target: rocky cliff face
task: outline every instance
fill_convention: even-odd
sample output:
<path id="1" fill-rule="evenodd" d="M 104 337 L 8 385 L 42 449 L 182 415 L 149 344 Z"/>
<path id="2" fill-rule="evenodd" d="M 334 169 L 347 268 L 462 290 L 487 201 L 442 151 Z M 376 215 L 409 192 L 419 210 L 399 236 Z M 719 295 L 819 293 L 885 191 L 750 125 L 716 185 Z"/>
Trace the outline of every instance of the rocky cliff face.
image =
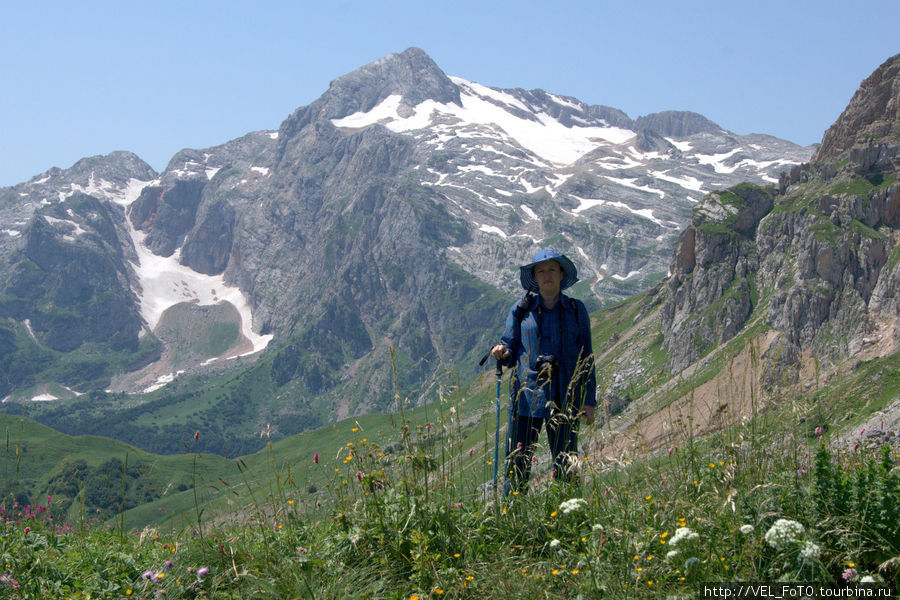
<path id="1" fill-rule="evenodd" d="M 869 352 L 880 356 L 900 349 L 900 329 L 898 325 L 900 261 L 900 161 L 896 160 L 900 127 L 900 56 L 895 56 L 868 77 L 836 123 L 829 129 L 812 161 L 786 173 L 777 188 L 763 189 L 742 186 L 708 196 L 694 211 L 692 224 L 683 232 L 676 247 L 663 312 L 663 327 L 672 370 L 683 369 L 716 345 L 733 337 L 757 307 L 777 336 L 767 355 L 773 367 L 770 378 L 786 377 L 786 367 L 797 365 L 804 353 L 827 365 Z"/>

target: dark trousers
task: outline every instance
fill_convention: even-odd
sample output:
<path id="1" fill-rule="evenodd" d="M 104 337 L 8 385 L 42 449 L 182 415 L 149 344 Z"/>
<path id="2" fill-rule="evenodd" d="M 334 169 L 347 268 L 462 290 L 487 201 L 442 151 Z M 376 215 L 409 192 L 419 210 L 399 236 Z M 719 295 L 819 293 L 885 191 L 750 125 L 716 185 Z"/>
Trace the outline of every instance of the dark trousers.
<path id="1" fill-rule="evenodd" d="M 546 425 L 549 446 L 554 464 L 553 477 L 561 481 L 571 481 L 574 477 L 573 456 L 577 451 L 577 419 L 557 412 L 549 419 L 516 415 L 512 415 L 509 425 L 509 443 L 506 461 L 507 474 L 509 482 L 509 489 L 521 492 L 527 491 L 533 457 L 542 426 Z"/>

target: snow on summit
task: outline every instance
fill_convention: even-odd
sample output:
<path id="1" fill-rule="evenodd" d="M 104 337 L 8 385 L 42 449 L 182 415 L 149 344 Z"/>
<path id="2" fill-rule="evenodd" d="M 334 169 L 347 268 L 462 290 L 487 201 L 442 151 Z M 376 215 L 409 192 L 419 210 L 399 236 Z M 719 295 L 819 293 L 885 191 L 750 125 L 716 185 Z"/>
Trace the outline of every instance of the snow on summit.
<path id="1" fill-rule="evenodd" d="M 402 117 L 398 111 L 402 99 L 400 95 L 391 95 L 367 112 L 358 112 L 332 122 L 335 126 L 345 128 L 359 128 L 380 124 L 397 133 L 404 133 L 426 128 L 439 118 L 454 117 L 461 123 L 495 129 L 538 157 L 556 164 L 569 165 L 604 143 L 623 144 L 635 136 L 633 131 L 615 127 L 585 126 L 567 127 L 546 113 L 534 111 L 512 95 L 455 77 L 450 77 L 460 88 L 461 106 L 451 103 L 440 103 L 433 100 L 427 100 L 417 105 L 410 116 Z M 535 115 L 533 119 L 516 116 L 510 109 L 526 112 Z M 459 133 L 458 122 L 453 129 Z"/>

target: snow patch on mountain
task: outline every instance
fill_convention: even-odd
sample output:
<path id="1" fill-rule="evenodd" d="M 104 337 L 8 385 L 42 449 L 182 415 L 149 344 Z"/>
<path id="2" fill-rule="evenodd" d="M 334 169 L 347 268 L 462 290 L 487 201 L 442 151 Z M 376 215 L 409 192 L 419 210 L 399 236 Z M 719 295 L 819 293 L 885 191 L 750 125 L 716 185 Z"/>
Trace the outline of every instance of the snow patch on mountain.
<path id="1" fill-rule="evenodd" d="M 401 112 L 402 95 L 396 94 L 390 95 L 368 111 L 355 113 L 331 122 L 337 127 L 355 129 L 380 124 L 397 133 L 408 133 L 432 127 L 438 129 L 437 121 L 452 120 L 452 132 L 458 135 L 465 135 L 464 126 L 473 126 L 482 129 L 486 128 L 517 144 L 535 156 L 559 165 L 570 165 L 604 143 L 623 144 L 635 136 L 634 131 L 608 126 L 578 126 L 568 127 L 544 112 L 536 112 L 512 95 L 454 77 L 450 77 L 460 88 L 461 106 L 454 103 L 440 103 L 433 100 L 427 100 L 413 107 L 411 113 L 405 106 Z"/>
<path id="2" fill-rule="evenodd" d="M 252 349 L 246 354 L 253 354 L 265 348 L 274 336 L 257 334 L 252 329 L 252 312 L 248 299 L 239 288 L 226 285 L 222 275 L 212 276 L 199 273 L 179 263 L 180 250 L 167 257 L 155 255 L 142 244 L 147 234 L 134 229 L 130 220 L 126 219 L 139 261 L 134 266 L 139 282 L 138 296 L 140 300 L 140 312 L 150 330 L 154 329 L 164 311 L 175 304 L 186 302 L 202 305 L 208 305 L 229 302 L 237 309 L 241 317 L 241 333 L 252 343 Z M 125 207 L 130 206 L 139 196 L 144 187 L 155 182 L 143 182 L 132 179 L 125 191 L 116 197 L 117 203 Z"/>

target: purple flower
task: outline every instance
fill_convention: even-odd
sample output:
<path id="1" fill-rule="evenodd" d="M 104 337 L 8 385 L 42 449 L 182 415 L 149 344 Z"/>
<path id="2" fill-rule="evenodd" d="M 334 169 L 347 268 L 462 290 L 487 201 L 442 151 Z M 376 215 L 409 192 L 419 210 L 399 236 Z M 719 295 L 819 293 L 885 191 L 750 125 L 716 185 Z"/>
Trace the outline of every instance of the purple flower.
<path id="1" fill-rule="evenodd" d="M 842 572 L 842 578 L 847 581 L 851 581 L 855 579 L 857 575 L 857 570 L 853 568 L 848 568 Z"/>
<path id="2" fill-rule="evenodd" d="M 173 562 L 174 561 L 168 560 L 164 562 L 164 572 L 168 572 L 172 568 Z"/>
<path id="3" fill-rule="evenodd" d="M 209 573 L 209 568 L 207 567 L 199 567 L 197 571 L 197 576 L 199 577 L 203 577 Z"/>
<path id="4" fill-rule="evenodd" d="M 154 579 L 155 575 L 153 571 L 149 570 L 144 572 L 141 576 L 141 578 L 146 580 L 150 580 Z"/>

